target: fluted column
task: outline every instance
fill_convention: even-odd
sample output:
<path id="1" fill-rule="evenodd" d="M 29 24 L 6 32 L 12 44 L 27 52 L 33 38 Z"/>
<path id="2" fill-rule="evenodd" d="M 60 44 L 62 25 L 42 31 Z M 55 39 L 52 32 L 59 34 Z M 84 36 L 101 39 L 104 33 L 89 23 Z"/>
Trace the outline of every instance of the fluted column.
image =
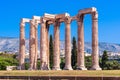
<path id="1" fill-rule="evenodd" d="M 92 68 L 90 69 L 95 70 L 101 70 L 101 68 L 99 66 L 99 54 L 98 50 L 99 52 L 98 45 L 98 16 L 97 12 L 93 12 L 95 13 L 92 13 Z"/>
<path id="2" fill-rule="evenodd" d="M 70 25 L 71 21 L 70 17 L 67 17 L 65 20 L 66 27 L 65 28 L 65 65 L 64 70 L 72 70 L 71 63 L 71 38 Z"/>
<path id="3" fill-rule="evenodd" d="M 24 64 L 25 54 L 25 33 L 24 26 L 25 28 L 25 23 L 21 22 L 20 25 L 20 37 L 19 42 L 20 40 L 19 49 L 19 62 L 20 70 L 24 70 L 25 68 Z"/>
<path id="4" fill-rule="evenodd" d="M 35 20 L 35 54 L 34 59 L 34 63 L 33 67 L 34 65 L 34 70 L 37 70 L 37 61 L 38 55 L 37 57 L 38 53 L 38 22 L 39 21 Z"/>
<path id="5" fill-rule="evenodd" d="M 84 63 L 85 65 L 84 60 L 84 30 L 83 21 L 84 15 L 80 15 L 82 16 L 79 16 L 78 21 L 78 48 L 77 61 L 77 69 L 80 70 L 88 70 L 86 69 Z"/>
<path id="6" fill-rule="evenodd" d="M 46 20 L 42 19 L 41 22 L 41 33 L 40 36 L 41 36 L 40 40 L 41 38 L 40 43 L 40 55 L 41 59 L 40 57 L 41 61 L 41 70 L 48 70 L 47 57 L 47 52 L 46 39 Z"/>
<path id="7" fill-rule="evenodd" d="M 47 23 L 46 27 L 47 25 L 46 30 L 46 40 L 47 52 L 47 59 L 48 69 L 50 69 L 49 64 L 49 25 Z"/>
<path id="8" fill-rule="evenodd" d="M 53 68 L 51 69 L 56 70 L 60 70 L 60 46 L 59 33 L 60 33 L 59 30 L 60 22 L 58 21 L 57 20 L 54 24 L 54 47 L 53 60 Z"/>
<path id="9" fill-rule="evenodd" d="M 36 48 L 35 43 L 35 22 L 36 21 L 32 20 L 30 22 L 30 37 L 29 46 L 30 60 L 30 66 L 29 70 L 33 70 L 34 61 L 35 55 L 35 46 Z"/>

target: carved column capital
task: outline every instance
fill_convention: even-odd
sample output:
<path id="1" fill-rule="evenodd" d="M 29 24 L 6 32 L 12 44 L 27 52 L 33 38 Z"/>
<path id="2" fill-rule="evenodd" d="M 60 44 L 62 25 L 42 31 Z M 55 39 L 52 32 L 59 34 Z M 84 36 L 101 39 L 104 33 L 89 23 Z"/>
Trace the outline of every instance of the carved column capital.
<path id="1" fill-rule="evenodd" d="M 35 25 L 38 25 L 39 24 L 38 20 L 35 20 Z"/>
<path id="2" fill-rule="evenodd" d="M 79 22 L 83 22 L 84 17 L 83 13 L 82 15 L 77 15 L 77 21 Z"/>
<path id="3" fill-rule="evenodd" d="M 20 27 L 24 27 L 25 25 L 24 21 L 23 23 L 22 21 L 20 24 Z"/>
<path id="4" fill-rule="evenodd" d="M 35 20 L 30 20 L 30 24 L 32 25 L 35 25 Z"/>
<path id="5" fill-rule="evenodd" d="M 59 19 L 54 20 L 54 24 L 53 22 L 54 26 L 60 26 L 60 22 Z"/>
<path id="6" fill-rule="evenodd" d="M 66 24 L 70 24 L 72 20 L 70 17 L 65 17 L 64 21 Z"/>
<path id="7" fill-rule="evenodd" d="M 38 24 L 41 22 L 37 20 L 36 19 L 34 24 L 36 29 L 38 28 Z"/>
<path id="8" fill-rule="evenodd" d="M 46 23 L 48 21 L 43 18 L 41 18 L 41 23 Z"/>
<path id="9" fill-rule="evenodd" d="M 93 12 L 92 15 L 92 20 L 98 20 L 98 12 L 96 11 L 97 12 Z"/>

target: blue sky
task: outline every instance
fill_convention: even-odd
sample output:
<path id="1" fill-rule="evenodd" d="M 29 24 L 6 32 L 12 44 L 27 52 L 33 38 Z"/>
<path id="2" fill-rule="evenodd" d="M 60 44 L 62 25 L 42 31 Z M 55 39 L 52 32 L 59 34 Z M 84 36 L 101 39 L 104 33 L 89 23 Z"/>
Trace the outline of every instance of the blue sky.
<path id="1" fill-rule="evenodd" d="M 92 7 L 96 7 L 98 11 L 99 17 L 99 41 L 102 42 L 116 43 L 120 43 L 120 5 L 120 1 L 118 0 L 1 0 L 0 3 L 0 36 L 7 37 L 19 37 L 19 27 L 20 19 L 23 18 L 32 18 L 33 15 L 42 16 L 44 13 L 57 14 L 68 12 L 71 16 L 75 16 L 81 8 L 82 9 Z M 84 28 L 85 36 L 85 41 L 91 41 L 91 17 L 90 15 L 86 15 L 84 20 L 84 24 L 85 30 Z M 77 25 L 76 21 L 73 21 L 71 24 L 71 34 L 72 38 L 73 36 L 77 37 Z M 60 29 L 60 39 L 63 40 L 64 40 L 65 35 L 64 37 L 65 28 L 64 23 L 62 23 Z M 29 31 L 29 24 L 26 24 L 26 36 L 28 39 Z M 51 25 L 50 29 L 49 34 L 53 34 L 53 26 Z"/>

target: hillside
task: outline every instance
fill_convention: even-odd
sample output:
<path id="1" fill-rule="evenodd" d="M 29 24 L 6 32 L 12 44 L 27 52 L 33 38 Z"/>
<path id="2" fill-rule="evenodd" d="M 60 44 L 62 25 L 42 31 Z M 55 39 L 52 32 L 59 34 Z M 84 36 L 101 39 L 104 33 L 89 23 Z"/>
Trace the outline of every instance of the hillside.
<path id="1" fill-rule="evenodd" d="M 1 38 L 0 39 L 0 50 L 1 52 L 5 51 L 14 52 L 18 52 L 19 48 L 19 39 L 17 38 L 9 38 L 3 37 Z M 120 44 L 110 43 L 100 42 L 99 45 L 99 52 L 101 53 L 105 50 L 111 51 L 114 52 L 120 52 Z M 85 42 L 85 51 L 89 53 L 91 53 L 91 43 L 89 42 Z M 29 52 L 29 41 L 30 40 L 26 39 L 26 52 Z M 64 49 L 64 41 L 61 41 L 60 44 L 60 48 L 63 49 Z M 40 44 L 39 42 L 38 44 Z"/>

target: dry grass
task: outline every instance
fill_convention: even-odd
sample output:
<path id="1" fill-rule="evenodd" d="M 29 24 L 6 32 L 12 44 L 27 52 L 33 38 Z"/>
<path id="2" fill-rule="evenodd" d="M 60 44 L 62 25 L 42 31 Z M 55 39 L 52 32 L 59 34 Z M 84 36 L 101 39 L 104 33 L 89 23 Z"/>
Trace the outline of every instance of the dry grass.
<path id="1" fill-rule="evenodd" d="M 0 76 L 108 76 L 112 77 L 110 76 L 120 77 L 120 70 L 109 70 L 95 71 L 81 71 L 79 70 L 80 71 L 76 70 L 70 71 L 65 70 L 57 71 L 49 70 L 51 71 L 43 71 L 39 70 L 35 71 L 27 71 L 29 70 L 20 71 L 16 70 L 18 71 L 0 71 Z"/>

